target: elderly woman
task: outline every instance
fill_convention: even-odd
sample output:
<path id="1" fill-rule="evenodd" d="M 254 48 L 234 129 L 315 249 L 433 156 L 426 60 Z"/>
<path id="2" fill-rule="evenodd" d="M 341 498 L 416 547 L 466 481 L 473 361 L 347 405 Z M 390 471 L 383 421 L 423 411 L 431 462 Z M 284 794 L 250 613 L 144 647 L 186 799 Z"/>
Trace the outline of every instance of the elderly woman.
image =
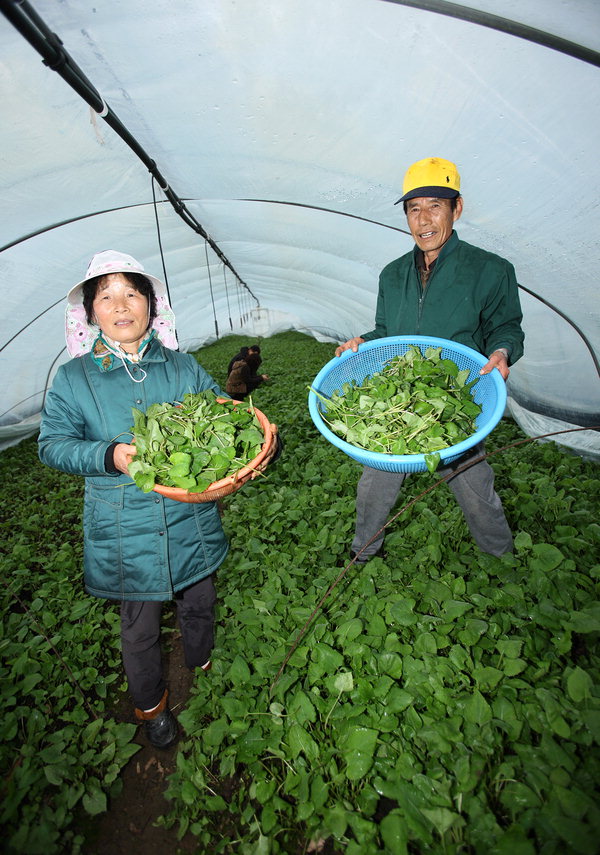
<path id="1" fill-rule="evenodd" d="M 133 407 L 145 410 L 151 403 L 181 400 L 186 393 L 220 389 L 191 355 L 177 352 L 173 318 L 162 282 L 149 274 L 129 255 L 110 250 L 94 255 L 84 278 L 68 294 L 66 337 L 69 353 L 77 358 L 60 367 L 46 401 L 39 440 L 39 458 L 48 466 L 85 477 L 84 530 L 84 583 L 89 594 L 121 602 L 121 633 L 123 661 L 136 713 L 151 744 L 162 749 L 177 740 L 177 723 L 167 704 L 168 692 L 163 676 L 159 640 L 162 601 L 175 599 L 187 665 L 191 669 L 209 670 L 213 644 L 215 591 L 213 575 L 229 551 L 216 503 L 180 503 L 151 492 L 145 494 L 134 485 L 127 469 L 136 449 L 129 441 Z"/>

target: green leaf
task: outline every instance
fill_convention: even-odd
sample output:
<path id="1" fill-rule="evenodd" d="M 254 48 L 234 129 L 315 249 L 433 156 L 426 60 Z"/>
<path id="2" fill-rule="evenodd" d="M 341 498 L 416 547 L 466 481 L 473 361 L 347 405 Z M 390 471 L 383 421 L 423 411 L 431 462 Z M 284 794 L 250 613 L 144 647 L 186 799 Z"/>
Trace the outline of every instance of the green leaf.
<path id="1" fill-rule="evenodd" d="M 513 816 L 517 816 L 523 809 L 530 808 L 538 808 L 542 805 L 540 799 L 532 789 L 523 783 L 518 781 L 509 781 L 505 786 L 502 791 L 500 799 L 503 805 L 510 811 Z"/>
<path id="2" fill-rule="evenodd" d="M 444 621 L 453 621 L 473 608 L 472 604 L 466 602 L 454 600 L 446 600 L 444 604 L 442 615 L 441 615 Z"/>
<path id="3" fill-rule="evenodd" d="M 597 842 L 598 844 L 597 834 L 591 827 L 577 820 L 564 816 L 553 814 L 548 817 L 549 822 L 556 833 L 573 851 L 579 855 L 595 855 L 598 851 Z"/>
<path id="4" fill-rule="evenodd" d="M 336 630 L 336 634 L 341 644 L 351 641 L 358 637 L 363 632 L 363 622 L 358 618 L 354 618 L 340 624 Z"/>
<path id="5" fill-rule="evenodd" d="M 525 670 L 527 666 L 527 662 L 522 659 L 507 659 L 503 664 L 503 670 L 505 675 L 510 677 L 515 676 Z"/>
<path id="6" fill-rule="evenodd" d="M 257 841 L 252 851 L 252 855 L 269 855 L 271 850 L 270 841 L 269 837 L 266 836 L 261 833 L 260 832 Z"/>
<path id="7" fill-rule="evenodd" d="M 315 775 L 311 784 L 311 801 L 314 807 L 319 810 L 326 804 L 329 793 L 329 786 L 325 781 L 321 775 Z"/>
<path id="8" fill-rule="evenodd" d="M 349 731 L 342 749 L 344 758 L 346 762 L 346 775 L 349 780 L 358 780 L 365 776 L 373 764 L 373 758 L 378 736 L 378 731 L 364 727 L 351 727 Z"/>
<path id="9" fill-rule="evenodd" d="M 496 643 L 496 648 L 500 654 L 509 659 L 515 659 L 519 657 L 523 646 L 523 641 L 520 639 L 499 639 Z"/>
<path id="10" fill-rule="evenodd" d="M 453 826 L 459 824 L 464 824 L 464 820 L 457 814 L 443 807 L 436 807 L 430 809 L 426 808 L 422 808 L 422 813 L 431 823 L 439 835 L 442 836 Z"/>
<path id="11" fill-rule="evenodd" d="M 251 677 L 250 670 L 245 659 L 241 655 L 237 655 L 234 659 L 228 673 L 228 676 L 232 681 L 236 685 L 247 683 Z"/>
<path id="12" fill-rule="evenodd" d="M 430 473 L 434 473 L 440 464 L 441 458 L 440 454 L 436 452 L 428 453 L 424 455 L 425 464 L 427 468 Z"/>
<path id="13" fill-rule="evenodd" d="M 209 723 L 208 726 L 203 729 L 202 736 L 203 743 L 210 749 L 217 748 L 222 742 L 229 730 L 229 722 L 224 718 L 219 718 Z"/>
<path id="14" fill-rule="evenodd" d="M 414 700 L 414 696 L 407 691 L 397 686 L 392 686 L 384 701 L 386 708 L 392 713 L 398 713 L 404 711 Z"/>
<path id="15" fill-rule="evenodd" d="M 475 690 L 465 703 L 464 708 L 465 719 L 472 724 L 482 725 L 492 720 L 492 709 L 479 690 Z"/>
<path id="16" fill-rule="evenodd" d="M 596 606 L 579 611 L 571 611 L 569 614 L 569 626 L 576 632 L 585 634 L 600 631 L 600 614 Z"/>
<path id="17" fill-rule="evenodd" d="M 471 619 L 466 622 L 465 628 L 458 633 L 459 640 L 464 644 L 470 647 L 476 645 L 481 637 L 488 629 L 488 625 L 485 621 L 477 619 Z"/>
<path id="18" fill-rule="evenodd" d="M 88 814 L 94 816 L 104 812 L 107 810 L 107 801 L 106 794 L 96 786 L 92 786 L 89 791 L 84 794 L 82 800 L 83 807 Z"/>
<path id="19" fill-rule="evenodd" d="M 532 841 L 527 838 L 527 834 L 523 829 L 516 827 L 508 829 L 492 846 L 490 850 L 490 855 L 536 855 L 536 850 Z"/>
<path id="20" fill-rule="evenodd" d="M 63 784 L 65 776 L 67 776 L 69 771 L 67 766 L 62 764 L 56 764 L 54 765 L 48 765 L 44 767 L 44 773 L 48 781 L 53 785 L 60 786 Z"/>
<path id="21" fill-rule="evenodd" d="M 557 796 L 564 811 L 569 817 L 581 820 L 589 810 L 593 808 L 594 803 L 593 799 L 579 789 L 573 787 L 568 789 L 559 785 L 554 785 L 554 792 Z"/>
<path id="22" fill-rule="evenodd" d="M 518 739 L 521 733 L 523 725 L 522 721 L 518 718 L 515 706 L 509 699 L 500 696 L 494 699 L 492 706 L 494 717 L 503 722 L 506 726 L 509 736 L 514 740 Z"/>
<path id="23" fill-rule="evenodd" d="M 298 724 L 292 724 L 288 732 L 288 742 L 292 757 L 297 758 L 302 752 L 309 761 L 317 761 L 319 754 L 319 747 L 315 741 L 305 728 Z"/>
<path id="24" fill-rule="evenodd" d="M 88 743 L 93 743 L 104 726 L 104 722 L 102 718 L 97 718 L 88 724 L 85 728 L 82 735 L 84 741 Z"/>
<path id="25" fill-rule="evenodd" d="M 311 722 L 316 722 L 316 713 L 315 708 L 309 696 L 304 691 L 297 691 L 294 695 L 289 707 L 289 715 L 297 719 L 298 723 Z"/>
<path id="26" fill-rule="evenodd" d="M 600 711 L 590 710 L 585 710 L 581 712 L 581 717 L 584 724 L 593 737 L 596 743 L 600 745 Z"/>
<path id="27" fill-rule="evenodd" d="M 337 691 L 342 692 L 349 692 L 353 690 L 354 686 L 353 676 L 351 672 L 345 672 L 336 676 L 334 682 L 335 687 Z"/>
<path id="28" fill-rule="evenodd" d="M 118 747 L 115 756 L 115 761 L 124 766 L 127 761 L 139 751 L 141 750 L 142 746 L 134 743 L 131 743 Z"/>
<path id="29" fill-rule="evenodd" d="M 515 549 L 519 552 L 524 551 L 528 551 L 532 549 L 533 544 L 531 536 L 528 532 L 518 532 L 515 537 L 514 540 Z"/>
<path id="30" fill-rule="evenodd" d="M 265 804 L 270 800 L 274 793 L 276 788 L 276 781 L 272 779 L 268 781 L 258 781 L 256 784 L 255 797 L 261 804 Z"/>
<path id="31" fill-rule="evenodd" d="M 24 694 L 28 694 L 35 686 L 43 680 L 43 675 L 39 673 L 31 673 L 24 677 L 19 686 L 20 689 Z"/>
<path id="32" fill-rule="evenodd" d="M 321 642 L 316 645 L 312 652 L 311 657 L 315 667 L 313 670 L 315 674 L 329 674 L 334 673 L 343 665 L 343 658 L 341 654 L 326 643 Z"/>
<path id="33" fill-rule="evenodd" d="M 348 825 L 348 813 L 342 804 L 338 802 L 325 812 L 324 817 L 324 823 L 325 829 L 330 831 L 337 840 L 341 839 L 345 833 Z"/>
<path id="34" fill-rule="evenodd" d="M 504 675 L 503 671 L 490 666 L 482 666 L 474 669 L 473 673 L 473 677 L 480 688 L 486 691 L 488 691 L 495 688 L 502 679 Z"/>
<path id="35" fill-rule="evenodd" d="M 416 601 L 410 598 L 407 598 L 393 603 L 388 608 L 388 612 L 390 619 L 387 623 L 395 623 L 401 626 L 412 626 L 417 622 L 418 618 L 413 612 Z"/>
<path id="36" fill-rule="evenodd" d="M 546 711 L 547 718 L 553 732 L 565 739 L 571 738 L 571 730 L 569 725 L 563 716 L 556 710 L 552 709 Z"/>
<path id="37" fill-rule="evenodd" d="M 437 655 L 437 644 L 433 634 L 429 632 L 424 632 L 416 636 L 413 649 L 415 656 L 433 655 Z"/>
<path id="38" fill-rule="evenodd" d="M 543 543 L 534 545 L 532 550 L 533 556 L 530 562 L 531 569 L 539 569 L 545 572 L 549 572 L 555 569 L 561 564 L 564 559 L 562 552 L 558 548 L 552 544 Z"/>
<path id="39" fill-rule="evenodd" d="M 567 679 L 567 688 L 569 695 L 575 702 L 579 702 L 591 697 L 593 685 L 593 681 L 589 674 L 580 667 L 578 665 L 569 675 Z"/>
<path id="40" fill-rule="evenodd" d="M 183 467 L 185 471 L 189 471 L 189 467 L 191 466 L 192 459 L 192 455 L 188 453 L 179 451 L 173 452 L 170 456 L 170 461 L 173 466 L 179 466 Z"/>
<path id="41" fill-rule="evenodd" d="M 393 855 L 407 855 L 408 851 L 408 828 L 405 820 L 398 810 L 393 810 L 382 819 L 380 823 L 380 830 L 383 841 L 387 849 Z"/>
<path id="42" fill-rule="evenodd" d="M 388 652 L 377 655 L 380 674 L 387 674 L 394 679 L 398 679 L 402 676 L 403 670 L 403 664 L 402 659 L 398 654 L 391 652 Z"/>
<path id="43" fill-rule="evenodd" d="M 136 483 L 137 487 L 145 493 L 148 493 L 153 490 L 156 482 L 155 477 L 155 470 L 146 468 L 142 472 L 136 465 L 136 461 L 133 461 L 129 467 L 129 471 Z M 140 466 L 145 466 L 145 464 L 140 464 Z"/>

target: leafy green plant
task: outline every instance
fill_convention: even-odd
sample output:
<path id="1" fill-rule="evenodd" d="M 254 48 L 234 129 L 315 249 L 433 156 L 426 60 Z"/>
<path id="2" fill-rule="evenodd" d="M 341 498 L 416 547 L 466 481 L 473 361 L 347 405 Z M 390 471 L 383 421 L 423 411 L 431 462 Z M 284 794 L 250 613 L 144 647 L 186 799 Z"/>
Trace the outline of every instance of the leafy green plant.
<path id="1" fill-rule="evenodd" d="M 472 391 L 479 378 L 468 381 L 470 369 L 460 370 L 453 360 L 441 358 L 442 348 L 427 347 L 423 355 L 419 347 L 411 345 L 406 352 L 387 361 L 382 368 L 359 383 L 353 380 L 345 383 L 328 397 L 312 389 L 322 404 L 321 415 L 333 432 L 349 443 L 376 453 L 398 455 L 423 454 L 429 472 L 435 471 L 440 461 L 439 451 L 463 441 L 476 431 L 475 419 L 481 412 L 481 406 L 475 403 L 472 397 Z"/>
<path id="2" fill-rule="evenodd" d="M 36 444 L 32 439 L 0 454 L 0 560 L 2 572 L 0 588 L 0 692 L 2 701 L 0 719 L 0 768 L 2 772 L 0 820 L 4 834 L 3 852 L 31 855 L 81 851 L 84 839 L 73 827 L 73 817 L 78 810 L 93 815 L 106 810 L 107 798 L 121 789 L 120 771 L 139 747 L 131 742 L 136 725 L 114 721 L 110 713 L 110 697 L 123 688 L 118 639 L 119 618 L 115 607 L 83 594 L 81 574 L 81 530 L 82 480 L 50 470 L 39 463 Z"/>
<path id="3" fill-rule="evenodd" d="M 595 853 L 600 821 L 597 796 L 600 695 L 598 688 L 598 481 L 594 465 L 564 453 L 551 443 L 513 447 L 492 458 L 498 485 L 515 535 L 515 552 L 500 559 L 478 553 L 445 483 L 420 500 L 419 492 L 432 481 L 428 474 L 412 476 L 401 501 L 417 501 L 387 529 L 387 557 L 351 569 L 326 602 L 275 684 L 274 679 L 291 645 L 343 565 L 352 536 L 355 486 L 361 469 L 314 432 L 302 407 L 290 405 L 303 376 L 316 374 L 332 350 L 292 336 L 289 345 L 300 368 L 289 377 L 285 358 L 273 340 L 262 344 L 273 382 L 256 393 L 257 404 L 279 423 L 286 451 L 266 482 L 227 500 L 224 519 L 233 548 L 220 574 L 219 626 L 211 680 L 199 680 L 181 721 L 187 734 L 169 790 L 173 810 L 162 821 L 195 834 L 199 845 L 217 852 L 290 853 L 326 845 L 326 851 L 357 853 L 504 853 L 558 855 Z M 490 451 L 523 438 L 512 422 L 502 422 L 486 443 Z M 199 353 L 202 364 L 215 372 L 224 358 L 222 344 Z M 220 834 L 224 810 L 230 818 L 228 835 Z"/>
<path id="4" fill-rule="evenodd" d="M 229 476 L 234 476 L 259 454 L 264 438 L 260 424 L 252 406 L 238 406 L 228 400 L 217 401 L 215 393 L 210 391 L 185 394 L 181 403 L 154 403 L 144 412 L 133 407 L 134 425 L 132 429 L 137 452 L 128 470 L 138 486 L 145 492 L 150 492 L 156 484 L 178 487 L 194 492 L 203 492 L 211 483 Z"/>
<path id="5" fill-rule="evenodd" d="M 232 548 L 218 575 L 217 633 L 211 673 L 198 675 L 180 722 L 185 732 L 168 792 L 171 808 L 160 821 L 179 835 L 193 834 L 199 851 L 245 855 L 305 852 L 402 855 L 593 855 L 600 835 L 600 694 L 598 565 L 600 482 L 596 466 L 549 443 L 529 443 L 500 451 L 491 460 L 515 541 L 514 553 L 499 559 L 478 552 L 446 483 L 421 496 L 433 479 L 428 473 L 410 475 L 395 511 L 415 502 L 386 528 L 386 558 L 351 567 L 321 608 L 275 683 L 275 676 L 314 608 L 347 563 L 354 522 L 354 494 L 361 467 L 318 434 L 309 417 L 304 392 L 334 349 L 295 332 L 261 342 L 265 368 L 273 379 L 254 392 L 254 403 L 279 426 L 285 451 L 263 478 L 224 500 L 223 520 Z M 1 642 L 19 645 L 3 658 L 3 713 L 17 710 L 17 735 L 0 748 L 5 782 L 27 794 L 4 816 L 9 839 L 25 821 L 31 836 L 39 823 L 47 853 L 86 850 L 73 818 L 84 797 L 69 806 L 82 782 L 93 811 L 117 783 L 104 779 L 110 765 L 68 763 L 61 783 L 50 783 L 43 769 L 58 764 L 57 755 L 39 756 L 60 730 L 67 756 L 87 750 L 82 734 L 93 719 L 68 676 L 25 611 L 15 603 L 14 591 L 45 620 L 46 631 L 104 721 L 111 696 L 96 698 L 91 666 L 105 677 L 118 669 L 115 609 L 84 596 L 79 588 L 81 481 L 43 469 L 34 459 L 35 445 L 18 446 L 18 475 L 10 453 L 0 455 L 4 544 L 3 577 L 12 587 L 3 600 L 3 618 L 16 614 Z M 228 360 L 247 339 L 220 340 L 197 354 L 201 363 L 223 385 Z M 21 774 L 21 744 L 30 718 L 41 705 L 30 693 L 51 689 L 28 768 Z M 485 444 L 493 452 L 525 437 L 511 421 L 503 420 Z M 111 732 L 89 733 L 98 758 Z M 34 686 L 24 684 L 26 674 L 44 674 Z"/>

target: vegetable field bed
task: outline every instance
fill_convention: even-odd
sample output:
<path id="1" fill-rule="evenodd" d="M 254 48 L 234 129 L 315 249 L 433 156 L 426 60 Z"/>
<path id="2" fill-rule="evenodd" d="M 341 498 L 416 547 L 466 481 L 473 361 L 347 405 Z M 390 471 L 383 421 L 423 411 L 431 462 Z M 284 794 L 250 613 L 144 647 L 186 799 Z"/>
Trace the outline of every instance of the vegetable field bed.
<path id="1" fill-rule="evenodd" d="M 284 455 L 266 474 L 223 501 L 223 520 L 232 548 L 218 575 L 217 635 L 211 675 L 195 678 L 186 707 L 178 716 L 184 734 L 166 793 L 170 809 L 155 820 L 177 840 L 196 839 L 198 852 L 256 855 L 314 852 L 354 855 L 595 855 L 600 838 L 599 538 L 599 468 L 548 443 L 529 442 L 499 452 L 490 458 L 515 540 L 515 554 L 497 559 L 479 552 L 445 483 L 419 498 L 387 527 L 386 556 L 348 569 L 307 628 L 312 611 L 347 563 L 354 522 L 354 492 L 361 467 L 328 443 L 314 428 L 307 409 L 308 386 L 335 348 L 294 332 L 261 341 L 264 371 L 273 378 L 254 393 L 253 402 L 281 429 Z M 85 596 L 81 586 L 81 480 L 54 472 L 37 463 L 35 442 L 28 441 L 0 455 L 2 533 L 1 742 L 3 802 L 1 819 L 10 853 L 86 852 L 80 814 L 101 815 L 118 797 L 122 768 L 138 747 L 132 741 L 134 725 L 114 720 L 113 710 L 126 691 L 118 651 L 118 608 Z M 230 337 L 203 349 L 197 357 L 224 387 L 227 362 L 246 339 Z M 512 422 L 503 420 L 486 442 L 488 452 L 526 438 Z M 395 512 L 435 482 L 435 474 L 411 474 Z M 277 679 L 288 653 L 304 628 L 304 634 Z"/>

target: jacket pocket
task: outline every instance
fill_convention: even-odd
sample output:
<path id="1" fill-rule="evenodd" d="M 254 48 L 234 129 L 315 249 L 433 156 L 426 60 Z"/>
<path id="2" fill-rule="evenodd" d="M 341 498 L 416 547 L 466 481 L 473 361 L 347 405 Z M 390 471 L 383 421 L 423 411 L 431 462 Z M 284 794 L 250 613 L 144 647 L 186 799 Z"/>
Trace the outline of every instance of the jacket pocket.
<path id="1" fill-rule="evenodd" d="M 192 505 L 196 528 L 197 537 L 196 556 L 206 568 L 212 570 L 222 562 L 228 550 L 228 543 L 222 525 L 216 502 L 200 503 Z"/>
<path id="2" fill-rule="evenodd" d="M 116 541 L 123 507 L 124 490 L 122 486 L 109 485 L 105 486 L 89 483 L 86 487 L 84 517 L 84 531 L 88 539 L 93 542 L 104 541 Z"/>

